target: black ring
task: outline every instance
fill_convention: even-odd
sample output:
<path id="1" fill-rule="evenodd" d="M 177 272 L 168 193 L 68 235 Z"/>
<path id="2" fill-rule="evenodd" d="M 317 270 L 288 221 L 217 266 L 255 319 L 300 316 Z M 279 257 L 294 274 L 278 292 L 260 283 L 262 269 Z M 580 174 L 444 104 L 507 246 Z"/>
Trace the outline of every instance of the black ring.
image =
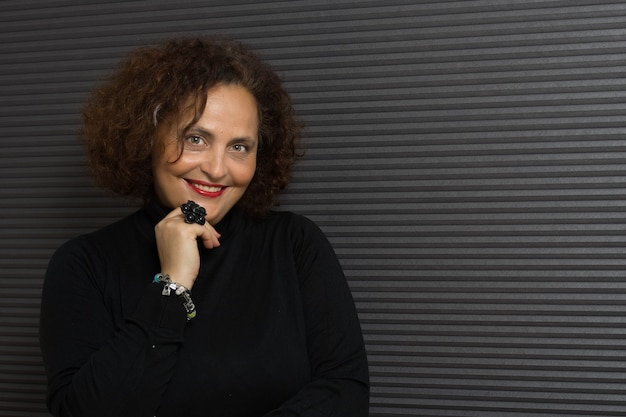
<path id="1" fill-rule="evenodd" d="M 189 224 L 195 223 L 200 225 L 204 225 L 206 221 L 205 219 L 206 211 L 203 207 L 191 200 L 188 200 L 187 203 L 183 203 L 180 207 L 182 212 L 184 215 L 184 221 Z"/>

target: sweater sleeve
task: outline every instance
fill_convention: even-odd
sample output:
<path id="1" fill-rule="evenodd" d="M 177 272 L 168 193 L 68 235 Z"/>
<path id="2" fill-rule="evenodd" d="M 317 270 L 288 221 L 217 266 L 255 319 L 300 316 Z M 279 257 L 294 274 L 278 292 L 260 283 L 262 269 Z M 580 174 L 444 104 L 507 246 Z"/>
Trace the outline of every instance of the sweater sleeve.
<path id="1" fill-rule="evenodd" d="M 343 416 L 364 417 L 368 416 L 369 396 L 369 380 L 367 359 L 359 321 L 349 287 L 337 258 L 330 244 L 319 228 L 307 219 L 302 218 L 302 225 L 292 232 L 293 249 L 299 276 L 306 327 L 307 343 L 312 374 L 312 380 L 293 397 L 285 402 L 280 408 L 265 415 L 265 417 L 285 417 L 290 416 L 313 417 L 339 417 Z"/>
<path id="2" fill-rule="evenodd" d="M 186 317 L 182 303 L 174 297 L 161 297 L 159 286 L 147 283 L 134 312 L 125 320 L 115 320 L 105 288 L 111 285 L 107 280 L 107 263 L 85 238 L 80 238 L 61 246 L 51 259 L 45 279 L 42 297 L 40 327 L 40 342 L 48 379 L 47 405 L 54 417 L 85 416 L 95 417 L 114 416 L 152 417 L 175 367 L 176 353 L 181 343 Z"/>

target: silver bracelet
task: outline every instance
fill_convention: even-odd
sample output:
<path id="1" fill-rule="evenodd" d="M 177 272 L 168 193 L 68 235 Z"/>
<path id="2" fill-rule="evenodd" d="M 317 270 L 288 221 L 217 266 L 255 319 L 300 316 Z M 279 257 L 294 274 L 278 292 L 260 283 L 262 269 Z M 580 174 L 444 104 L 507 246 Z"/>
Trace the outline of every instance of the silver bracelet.
<path id="1" fill-rule="evenodd" d="M 167 274 L 158 273 L 154 276 L 153 283 L 164 283 L 162 295 L 169 296 L 172 290 L 180 298 L 183 300 L 183 305 L 187 313 L 187 320 L 193 319 L 197 313 L 195 305 L 192 300 L 190 291 L 185 287 L 179 283 L 173 282 Z"/>

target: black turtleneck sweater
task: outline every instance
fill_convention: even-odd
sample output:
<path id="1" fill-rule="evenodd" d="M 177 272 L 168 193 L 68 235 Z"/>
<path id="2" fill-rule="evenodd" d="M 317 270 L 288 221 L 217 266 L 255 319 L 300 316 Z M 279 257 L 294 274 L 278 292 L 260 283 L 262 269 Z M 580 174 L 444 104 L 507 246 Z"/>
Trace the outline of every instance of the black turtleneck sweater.
<path id="1" fill-rule="evenodd" d="M 333 250 L 322 232 L 309 219 L 290 213 L 274 213 L 268 219 L 256 220 L 231 212 L 215 227 L 221 235 L 221 247 L 208 250 L 200 246 L 201 267 L 191 295 L 197 307 L 197 317 L 188 322 L 180 298 L 161 295 L 162 285 L 151 283 L 160 266 L 153 228 L 168 210 L 154 206 L 137 212 L 101 230 L 70 241 L 60 247 L 50 261 L 43 290 L 40 330 L 41 345 L 48 378 L 48 406 L 55 417 L 124 417 L 194 417 L 329 416 L 356 417 L 368 415 L 368 370 L 363 341 L 351 294 Z"/>

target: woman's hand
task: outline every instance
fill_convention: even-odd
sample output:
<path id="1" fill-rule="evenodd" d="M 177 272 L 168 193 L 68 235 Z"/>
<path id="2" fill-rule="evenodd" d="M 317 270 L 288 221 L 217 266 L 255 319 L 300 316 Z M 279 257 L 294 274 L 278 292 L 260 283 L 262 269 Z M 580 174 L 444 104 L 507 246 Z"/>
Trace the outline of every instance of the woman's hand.
<path id="1" fill-rule="evenodd" d="M 211 249 L 220 245 L 219 240 L 220 235 L 208 222 L 203 225 L 185 223 L 183 214 L 179 207 L 172 211 L 155 226 L 155 232 L 161 267 L 161 273 L 168 274 L 173 281 L 191 289 L 199 272 L 200 258 L 196 239 L 200 238 L 206 248 Z"/>

